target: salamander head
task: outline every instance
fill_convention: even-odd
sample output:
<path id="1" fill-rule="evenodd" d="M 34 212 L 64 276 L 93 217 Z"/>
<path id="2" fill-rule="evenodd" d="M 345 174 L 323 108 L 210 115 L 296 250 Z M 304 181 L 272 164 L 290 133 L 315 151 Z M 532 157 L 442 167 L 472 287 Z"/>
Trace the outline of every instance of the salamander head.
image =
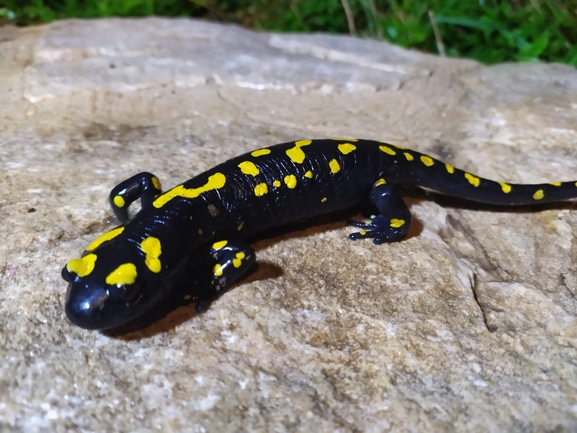
<path id="1" fill-rule="evenodd" d="M 138 242 L 123 235 L 124 227 L 119 227 L 101 236 L 88 247 L 81 258 L 70 260 L 62 271 L 62 276 L 69 284 L 66 297 L 65 310 L 70 321 L 81 328 L 102 330 L 115 328 L 125 324 L 140 316 L 154 306 L 162 296 L 162 290 L 158 276 L 163 268 L 161 243 L 157 238 L 149 236 Z"/>

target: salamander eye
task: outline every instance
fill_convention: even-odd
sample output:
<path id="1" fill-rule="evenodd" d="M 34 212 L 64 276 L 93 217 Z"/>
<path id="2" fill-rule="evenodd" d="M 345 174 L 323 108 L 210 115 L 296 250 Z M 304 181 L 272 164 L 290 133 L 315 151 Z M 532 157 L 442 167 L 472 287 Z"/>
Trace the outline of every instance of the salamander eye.
<path id="1" fill-rule="evenodd" d="M 113 291 L 114 295 L 126 302 L 129 303 L 136 301 L 141 294 L 141 287 L 137 284 L 130 284 L 128 285 L 121 285 L 117 286 Z"/>

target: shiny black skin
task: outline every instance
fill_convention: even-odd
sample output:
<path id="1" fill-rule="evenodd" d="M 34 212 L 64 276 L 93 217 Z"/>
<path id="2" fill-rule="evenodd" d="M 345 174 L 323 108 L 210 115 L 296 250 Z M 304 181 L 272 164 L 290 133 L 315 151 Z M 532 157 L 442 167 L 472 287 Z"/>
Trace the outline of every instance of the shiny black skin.
<path id="1" fill-rule="evenodd" d="M 367 223 L 351 222 L 361 231 L 349 235 L 351 239 L 372 238 L 375 243 L 396 241 L 406 235 L 410 222 L 410 213 L 396 192 L 396 186 L 404 185 L 424 187 L 445 194 L 481 203 L 501 205 L 529 205 L 577 198 L 575 181 L 556 184 L 523 185 L 503 184 L 476 177 L 419 153 L 396 146 L 368 140 L 330 139 L 283 143 L 268 148 L 269 153 L 256 156 L 249 153 L 231 159 L 175 187 L 188 191 L 200 191 L 196 197 L 177 196 L 161 202 L 174 189 L 162 194 L 151 173 L 141 173 L 119 184 L 110 194 L 112 208 L 123 223 L 124 232 L 83 255 L 97 255 L 95 267 L 89 275 L 80 276 L 67 265 L 61 274 L 69 284 L 66 301 L 66 314 L 73 323 L 85 329 L 108 329 L 118 327 L 149 313 L 169 292 L 186 287 L 190 296 L 197 300 L 197 308 L 202 311 L 212 299 L 248 271 L 254 262 L 254 252 L 245 242 L 248 237 L 272 228 L 351 207 L 362 201 L 370 200 L 381 212 Z M 140 245 L 148 236 L 158 239 L 162 247 L 160 272 L 153 272 L 144 264 L 146 255 Z M 106 284 L 105 279 L 122 263 L 134 263 L 138 276 L 133 284 Z M 129 222 L 127 211 L 129 204 L 140 197 L 143 207 Z M 258 173 L 246 174 L 238 165 L 247 161 L 258 167 Z M 214 248 L 213 243 L 224 240 L 229 242 L 225 249 Z M 246 257 L 238 267 L 232 263 L 239 253 Z M 259 184 L 267 184 L 266 193 L 256 194 Z M 223 265 L 223 276 L 213 272 L 215 265 Z M 114 203 L 118 195 L 127 203 L 123 207 Z M 209 180 L 214 178 L 225 179 L 223 184 Z M 293 175 L 296 182 L 286 181 Z"/>

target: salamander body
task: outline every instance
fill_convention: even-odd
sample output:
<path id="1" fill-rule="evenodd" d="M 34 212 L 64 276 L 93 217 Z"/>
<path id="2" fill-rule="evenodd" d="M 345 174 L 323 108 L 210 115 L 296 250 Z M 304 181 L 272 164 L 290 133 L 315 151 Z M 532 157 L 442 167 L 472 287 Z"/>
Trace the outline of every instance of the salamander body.
<path id="1" fill-rule="evenodd" d="M 379 210 L 367 222 L 349 221 L 360 230 L 349 235 L 350 239 L 372 238 L 375 244 L 399 240 L 407 234 L 411 218 L 410 212 L 396 191 L 397 186 L 419 186 L 452 196 L 481 203 L 510 206 L 562 201 L 577 197 L 576 181 L 529 185 L 494 182 L 460 170 L 426 155 L 398 146 L 374 141 L 339 138 L 289 142 L 253 151 L 229 160 L 163 193 L 159 180 L 151 173 L 140 173 L 121 183 L 110 192 L 110 204 L 122 225 L 102 235 L 87 247 L 81 258 L 70 260 L 62 271 L 63 278 L 69 283 L 65 306 L 67 316 L 74 324 L 87 329 L 109 329 L 121 326 L 147 314 L 168 294 L 183 287 L 188 287 L 199 311 L 203 311 L 212 300 L 249 270 L 255 262 L 255 254 L 246 239 L 265 230 L 350 207 L 368 199 Z M 141 210 L 129 221 L 127 209 L 137 199 L 141 199 Z"/>

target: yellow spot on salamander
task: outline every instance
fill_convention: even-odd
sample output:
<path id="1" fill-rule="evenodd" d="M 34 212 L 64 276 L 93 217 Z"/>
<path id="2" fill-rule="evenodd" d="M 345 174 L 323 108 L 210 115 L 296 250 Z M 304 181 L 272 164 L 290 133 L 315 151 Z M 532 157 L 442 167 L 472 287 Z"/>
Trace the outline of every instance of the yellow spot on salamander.
<path id="1" fill-rule="evenodd" d="M 426 166 L 429 167 L 433 165 L 434 165 L 434 160 L 430 157 L 425 155 L 421 155 L 420 158 L 421 162 Z"/>
<path id="2" fill-rule="evenodd" d="M 477 177 L 469 173 L 465 173 L 464 176 L 467 180 L 469 183 L 475 187 L 479 187 L 480 183 L 480 179 Z"/>
<path id="3" fill-rule="evenodd" d="M 403 146 L 397 145 L 392 145 L 395 147 L 402 150 L 406 150 L 407 148 Z"/>
<path id="4" fill-rule="evenodd" d="M 284 179 L 285 184 L 286 184 L 289 189 L 294 189 L 297 185 L 297 180 L 295 176 L 291 174 L 292 175 L 287 175 Z"/>
<path id="5" fill-rule="evenodd" d="M 512 188 L 511 185 L 508 184 L 504 182 L 499 182 L 500 187 L 501 186 L 503 193 L 507 194 L 511 192 Z"/>
<path id="6" fill-rule="evenodd" d="M 69 261 L 66 266 L 68 271 L 76 274 L 80 277 L 84 277 L 88 275 L 93 271 L 97 257 L 95 254 L 89 254 L 79 259 L 74 259 Z"/>
<path id="7" fill-rule="evenodd" d="M 386 184 L 386 183 L 385 179 L 382 178 L 380 179 L 376 182 L 375 181 L 374 187 L 375 187 Z"/>
<path id="8" fill-rule="evenodd" d="M 159 239 L 155 237 L 150 236 L 143 240 L 140 245 L 141 249 L 145 254 L 145 264 L 150 271 L 154 273 L 159 273 L 161 270 L 161 262 L 159 259 L 159 257 L 162 253 L 161 243 Z"/>
<path id="9" fill-rule="evenodd" d="M 263 183 L 256 185 L 254 191 L 255 195 L 260 197 L 268 193 L 268 187 L 266 183 Z"/>
<path id="10" fill-rule="evenodd" d="M 558 181 L 554 182 L 550 182 L 550 186 L 551 185 L 558 187 L 562 185 L 562 183 Z"/>
<path id="11" fill-rule="evenodd" d="M 161 184 L 159 180 L 156 176 L 153 176 L 151 180 L 152 183 L 155 188 L 160 191 L 161 189 Z"/>
<path id="12" fill-rule="evenodd" d="M 393 219 L 390 220 L 390 226 L 393 228 L 398 228 L 404 225 L 405 224 L 405 220 L 393 218 Z"/>
<path id="13" fill-rule="evenodd" d="M 543 199 L 544 195 L 544 191 L 541 189 L 540 189 L 536 191 L 533 196 L 533 199 L 538 200 L 539 200 Z"/>
<path id="14" fill-rule="evenodd" d="M 221 173 L 215 173 L 209 177 L 206 184 L 198 188 L 186 188 L 181 184 L 161 195 L 153 201 L 153 207 L 160 208 L 172 199 L 176 197 L 195 198 L 206 192 L 221 188 L 225 185 L 226 181 L 225 175 Z"/>
<path id="15" fill-rule="evenodd" d="M 118 195 L 114 197 L 113 201 L 115 206 L 122 208 L 125 206 L 125 201 L 123 197 Z"/>
<path id="16" fill-rule="evenodd" d="M 346 141 L 357 142 L 358 140 L 358 139 L 343 137 L 345 138 L 331 138 L 331 140 L 338 141 Z"/>
<path id="17" fill-rule="evenodd" d="M 256 176 L 261 173 L 260 172 L 258 168 L 253 162 L 249 161 L 244 161 L 240 163 L 239 162 L 238 166 L 243 174 L 255 176 Z"/>
<path id="18" fill-rule="evenodd" d="M 338 173 L 341 169 L 341 168 L 337 160 L 335 159 L 334 159 L 329 162 L 329 166 L 332 173 L 334 174 Z"/>
<path id="19" fill-rule="evenodd" d="M 243 252 L 238 252 L 233 260 L 233 265 L 235 268 L 239 268 L 242 264 L 242 261 L 245 257 L 245 253 Z"/>
<path id="20" fill-rule="evenodd" d="M 305 159 L 305 154 L 301 147 L 306 146 L 311 144 L 313 142 L 310 140 L 301 140 L 295 142 L 295 147 L 286 150 L 286 155 L 290 158 L 292 162 L 302 164 Z"/>
<path id="21" fill-rule="evenodd" d="M 403 153 L 405 157 L 407 160 L 408 161 L 413 161 L 414 159 L 413 155 L 407 152 L 405 152 Z"/>
<path id="22" fill-rule="evenodd" d="M 219 264 L 215 264 L 215 265 L 213 268 L 213 273 L 214 275 L 219 277 L 223 275 L 224 268 L 223 266 Z"/>
<path id="23" fill-rule="evenodd" d="M 382 145 L 378 148 L 383 152 L 387 154 L 392 156 L 396 155 L 396 151 L 394 150 L 390 147 L 388 146 Z"/>
<path id="24" fill-rule="evenodd" d="M 212 246 L 212 249 L 217 250 L 219 250 L 226 246 L 228 242 L 227 240 L 224 240 L 222 241 L 215 242 Z"/>
<path id="25" fill-rule="evenodd" d="M 343 143 L 338 145 L 338 150 L 345 155 L 350 153 L 354 151 L 356 148 L 356 146 L 350 143 Z"/>
<path id="26" fill-rule="evenodd" d="M 447 171 L 449 174 L 453 174 L 455 169 L 451 164 L 445 163 L 445 167 Z"/>
<path id="27" fill-rule="evenodd" d="M 86 249 L 86 251 L 91 251 L 97 248 L 102 244 L 113 239 L 119 235 L 124 231 L 124 227 L 118 227 L 114 229 L 109 231 L 110 232 L 105 233 L 99 237 L 89 245 Z"/>
<path id="28" fill-rule="evenodd" d="M 244 221 L 240 223 L 237 227 L 237 231 L 241 231 L 244 225 Z"/>
<path id="29" fill-rule="evenodd" d="M 126 263 L 119 266 L 106 277 L 106 284 L 113 285 L 129 285 L 134 283 L 136 279 L 137 275 L 137 271 L 135 265 L 132 263 Z"/>
<path id="30" fill-rule="evenodd" d="M 314 178 L 313 177 L 313 175 L 312 171 L 308 170 L 309 171 L 305 172 L 304 176 L 310 179 Z"/>
<path id="31" fill-rule="evenodd" d="M 251 152 L 251 154 L 253 157 L 257 157 L 267 155 L 271 153 L 271 151 L 270 149 L 262 148 L 264 149 L 259 149 Z"/>
<path id="32" fill-rule="evenodd" d="M 323 203 L 327 201 L 327 198 L 325 197 L 321 199 L 322 204 Z"/>
<path id="33" fill-rule="evenodd" d="M 361 231 L 358 233 L 362 236 L 365 236 L 366 235 L 366 231 Z"/>
<path id="34" fill-rule="evenodd" d="M 276 180 L 273 182 L 273 186 L 277 188 L 281 186 L 281 182 L 279 180 Z"/>

